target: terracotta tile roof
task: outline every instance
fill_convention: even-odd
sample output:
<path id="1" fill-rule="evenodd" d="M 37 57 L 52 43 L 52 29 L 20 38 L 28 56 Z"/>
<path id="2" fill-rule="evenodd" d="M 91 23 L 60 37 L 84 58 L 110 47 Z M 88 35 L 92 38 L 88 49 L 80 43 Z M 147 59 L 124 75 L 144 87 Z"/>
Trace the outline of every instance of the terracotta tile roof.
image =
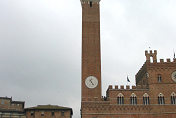
<path id="1" fill-rule="evenodd" d="M 72 108 L 65 107 L 54 105 L 39 105 L 35 107 L 30 107 L 25 109 L 28 110 L 26 109 L 31 110 L 29 109 L 34 110 L 36 109 L 37 110 L 43 110 L 47 109 L 45 110 L 49 109 L 54 110 L 52 109 L 57 110 L 72 110 Z"/>

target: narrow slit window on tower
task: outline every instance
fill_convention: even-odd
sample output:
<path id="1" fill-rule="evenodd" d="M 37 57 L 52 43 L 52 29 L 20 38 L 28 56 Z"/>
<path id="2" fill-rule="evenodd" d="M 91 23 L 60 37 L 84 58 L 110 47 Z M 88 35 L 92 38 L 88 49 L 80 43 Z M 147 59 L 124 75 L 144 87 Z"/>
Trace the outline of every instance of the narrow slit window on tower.
<path id="1" fill-rule="evenodd" d="M 52 110 L 51 115 L 54 116 L 55 114 L 54 110 L 53 112 Z"/>
<path id="2" fill-rule="evenodd" d="M 32 116 L 34 116 L 34 112 L 32 110 L 31 115 Z"/>
<path id="3" fill-rule="evenodd" d="M 1 100 L 1 104 L 4 104 L 4 100 Z"/>
<path id="4" fill-rule="evenodd" d="M 64 111 L 61 111 L 61 116 L 64 116 Z"/>
<path id="5" fill-rule="evenodd" d="M 176 94 L 173 92 L 171 95 L 171 104 L 176 104 Z"/>
<path id="6" fill-rule="evenodd" d="M 160 74 L 158 74 L 158 82 L 161 82 L 162 80 L 162 78 Z"/>
<path id="7" fill-rule="evenodd" d="M 90 7 L 92 7 L 92 1 L 90 1 Z"/>
<path id="8" fill-rule="evenodd" d="M 42 111 L 41 114 L 41 116 L 44 116 L 44 111 Z"/>

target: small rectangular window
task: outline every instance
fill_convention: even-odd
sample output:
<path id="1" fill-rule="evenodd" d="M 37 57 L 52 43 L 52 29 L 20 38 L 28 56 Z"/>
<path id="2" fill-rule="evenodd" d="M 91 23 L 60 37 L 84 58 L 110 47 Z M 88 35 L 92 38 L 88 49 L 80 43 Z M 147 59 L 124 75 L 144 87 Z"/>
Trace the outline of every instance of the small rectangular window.
<path id="1" fill-rule="evenodd" d="M 44 116 L 44 112 L 41 112 L 41 116 Z"/>
<path id="2" fill-rule="evenodd" d="M 90 7 L 92 7 L 92 1 L 90 1 Z"/>
<path id="3" fill-rule="evenodd" d="M 34 112 L 31 112 L 31 116 L 34 116 Z"/>
<path id="4" fill-rule="evenodd" d="M 55 114 L 53 110 L 51 114 L 53 117 Z"/>
<path id="5" fill-rule="evenodd" d="M 162 80 L 162 78 L 160 74 L 158 76 L 158 82 L 161 82 Z"/>
<path id="6" fill-rule="evenodd" d="M 1 100 L 1 104 L 4 104 L 4 100 Z"/>
<path id="7" fill-rule="evenodd" d="M 62 111 L 61 114 L 61 116 L 64 116 L 64 111 Z"/>

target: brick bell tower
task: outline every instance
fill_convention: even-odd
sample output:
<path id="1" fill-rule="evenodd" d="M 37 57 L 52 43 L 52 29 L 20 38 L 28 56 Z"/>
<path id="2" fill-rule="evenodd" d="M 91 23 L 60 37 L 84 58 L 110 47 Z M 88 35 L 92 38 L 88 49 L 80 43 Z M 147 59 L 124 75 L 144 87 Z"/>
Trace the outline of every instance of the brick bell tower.
<path id="1" fill-rule="evenodd" d="M 100 0 L 81 0 L 82 10 L 82 102 L 87 101 L 97 101 L 101 99 L 101 64 L 100 45 L 100 11 L 99 4 Z"/>

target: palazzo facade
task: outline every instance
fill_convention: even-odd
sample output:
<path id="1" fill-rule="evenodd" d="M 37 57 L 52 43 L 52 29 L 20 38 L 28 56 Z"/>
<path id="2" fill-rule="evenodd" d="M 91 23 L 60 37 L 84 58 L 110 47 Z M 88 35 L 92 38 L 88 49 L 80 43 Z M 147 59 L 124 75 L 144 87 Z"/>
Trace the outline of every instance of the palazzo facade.
<path id="1" fill-rule="evenodd" d="M 84 118 L 176 118 L 176 59 L 167 59 L 166 63 L 162 58 L 158 63 L 157 60 L 157 51 L 155 50 L 145 51 L 146 61 L 136 75 L 136 86 L 132 86 L 132 88 L 129 86 L 115 86 L 109 85 L 105 97 L 102 97 L 101 84 L 101 64 L 100 41 L 100 0 L 81 0 L 82 10 L 82 68 L 81 101 L 81 117 Z"/>

